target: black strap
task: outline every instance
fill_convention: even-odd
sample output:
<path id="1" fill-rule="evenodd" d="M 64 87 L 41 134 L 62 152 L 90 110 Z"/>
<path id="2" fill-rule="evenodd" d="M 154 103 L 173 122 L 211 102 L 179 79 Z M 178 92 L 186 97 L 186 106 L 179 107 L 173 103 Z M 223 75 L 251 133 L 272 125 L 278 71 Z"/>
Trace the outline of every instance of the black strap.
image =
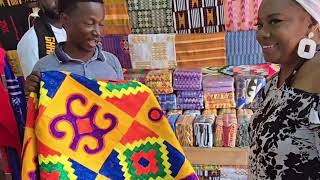
<path id="1" fill-rule="evenodd" d="M 48 23 L 46 23 L 44 19 L 40 17 L 41 18 L 36 19 L 35 25 L 34 26 L 36 34 L 38 39 L 39 59 L 49 54 L 53 53 L 57 45 L 57 42 L 54 34 L 51 27 Z"/>

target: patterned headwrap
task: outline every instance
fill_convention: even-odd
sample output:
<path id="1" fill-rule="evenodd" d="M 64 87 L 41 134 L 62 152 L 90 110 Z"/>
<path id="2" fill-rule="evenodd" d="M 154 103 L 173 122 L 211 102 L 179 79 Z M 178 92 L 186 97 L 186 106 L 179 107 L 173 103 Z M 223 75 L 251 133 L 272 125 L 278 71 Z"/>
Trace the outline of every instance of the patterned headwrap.
<path id="1" fill-rule="evenodd" d="M 314 18 L 320 25 L 320 0 L 295 0 Z"/>

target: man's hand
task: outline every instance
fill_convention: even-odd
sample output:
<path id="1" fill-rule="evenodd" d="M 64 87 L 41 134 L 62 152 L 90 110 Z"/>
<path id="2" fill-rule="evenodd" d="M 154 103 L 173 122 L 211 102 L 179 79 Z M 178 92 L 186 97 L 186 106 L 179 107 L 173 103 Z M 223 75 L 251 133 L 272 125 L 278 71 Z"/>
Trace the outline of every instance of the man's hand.
<path id="1" fill-rule="evenodd" d="M 31 92 L 33 92 L 38 93 L 40 88 L 40 82 L 41 80 L 40 75 L 41 77 L 40 72 L 33 72 L 26 78 L 25 87 L 25 92 L 26 96 L 29 96 Z"/>

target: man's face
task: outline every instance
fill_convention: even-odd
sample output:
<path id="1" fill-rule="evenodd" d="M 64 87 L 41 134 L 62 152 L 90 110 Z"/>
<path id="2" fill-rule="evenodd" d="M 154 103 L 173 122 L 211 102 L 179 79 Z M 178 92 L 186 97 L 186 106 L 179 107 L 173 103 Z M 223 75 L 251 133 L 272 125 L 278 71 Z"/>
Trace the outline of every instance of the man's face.
<path id="1" fill-rule="evenodd" d="M 58 0 L 39 0 L 40 7 L 44 14 L 49 18 L 54 19 L 58 19 L 60 18 L 59 13 Z"/>

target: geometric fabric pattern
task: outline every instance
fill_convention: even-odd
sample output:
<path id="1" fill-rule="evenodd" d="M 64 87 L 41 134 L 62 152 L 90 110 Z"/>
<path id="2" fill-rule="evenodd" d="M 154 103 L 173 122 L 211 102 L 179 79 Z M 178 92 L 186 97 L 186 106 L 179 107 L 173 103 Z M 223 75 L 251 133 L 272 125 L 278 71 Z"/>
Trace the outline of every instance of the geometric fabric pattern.
<path id="1" fill-rule="evenodd" d="M 131 32 L 134 34 L 153 34 L 170 33 L 174 32 L 173 22 L 172 7 L 172 2 L 169 0 L 150 0 L 152 1 L 146 0 L 128 0 L 129 16 L 130 16 Z"/>
<path id="2" fill-rule="evenodd" d="M 173 0 L 174 12 L 174 22 L 175 32 L 179 34 L 202 33 L 208 33 L 221 32 L 225 31 L 224 20 L 224 9 L 222 0 Z"/>
<path id="3" fill-rule="evenodd" d="M 194 180 L 198 179 L 191 165 L 184 155 L 183 151 L 159 105 L 156 98 L 148 87 L 136 81 L 100 81 L 90 80 L 75 74 L 53 71 L 41 73 L 42 79 L 39 100 L 36 94 L 31 94 L 28 104 L 28 112 L 23 151 L 22 179 L 71 179 L 91 180 L 98 179 L 183 179 Z"/>

